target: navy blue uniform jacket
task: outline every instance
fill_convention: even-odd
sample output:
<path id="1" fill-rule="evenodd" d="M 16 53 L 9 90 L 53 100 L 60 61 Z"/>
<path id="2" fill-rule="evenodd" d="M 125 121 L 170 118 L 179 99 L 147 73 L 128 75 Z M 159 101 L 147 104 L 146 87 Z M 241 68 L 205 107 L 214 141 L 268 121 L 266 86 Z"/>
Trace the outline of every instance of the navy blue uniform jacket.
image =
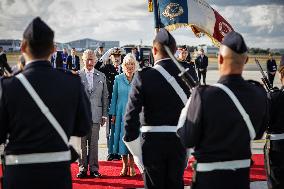
<path id="1" fill-rule="evenodd" d="M 64 151 L 68 148 L 59 135 L 40 110 L 32 98 L 20 82 L 16 77 L 1 78 L 0 99 L 0 143 L 4 143 L 8 136 L 9 142 L 5 148 L 6 154 L 16 154 L 39 153 Z M 92 122 L 91 116 L 90 103 L 86 95 L 79 76 L 68 73 L 52 68 L 49 61 L 40 61 L 27 64 L 22 72 L 34 88 L 54 116 L 60 124 L 68 137 L 73 136 L 84 136 L 89 132 Z"/>
<path id="2" fill-rule="evenodd" d="M 228 95 L 222 89 L 212 86 L 197 86 L 193 92 L 191 97 L 191 101 L 189 106 L 185 124 L 177 132 L 181 140 L 185 147 L 190 148 L 194 147 L 195 152 L 193 154 L 198 162 L 213 162 L 235 160 L 246 159 L 250 159 L 251 156 L 250 139 L 248 128 L 240 113 Z M 229 75 L 227 76 L 223 76 L 219 79 L 218 83 L 225 85 L 234 93 L 250 117 L 251 121 L 256 133 L 256 139 L 260 139 L 268 125 L 269 102 L 264 88 L 257 82 L 252 83 L 244 80 L 240 75 Z"/>
<path id="3" fill-rule="evenodd" d="M 176 126 L 178 122 L 179 116 L 184 105 L 182 101 L 178 95 L 172 87 L 166 80 L 158 71 L 153 68 L 148 67 L 137 72 L 133 79 L 132 90 L 131 88 L 129 99 L 126 110 L 125 119 L 125 140 L 130 141 L 134 140 L 139 136 L 140 130 L 140 126 L 158 126 L 163 125 Z M 184 91 L 189 98 L 190 93 L 185 84 L 178 75 L 179 71 L 175 64 L 170 59 L 166 59 L 156 63 L 163 67 L 169 74 L 173 76 Z M 142 112 L 140 121 L 139 114 L 140 112 Z"/>

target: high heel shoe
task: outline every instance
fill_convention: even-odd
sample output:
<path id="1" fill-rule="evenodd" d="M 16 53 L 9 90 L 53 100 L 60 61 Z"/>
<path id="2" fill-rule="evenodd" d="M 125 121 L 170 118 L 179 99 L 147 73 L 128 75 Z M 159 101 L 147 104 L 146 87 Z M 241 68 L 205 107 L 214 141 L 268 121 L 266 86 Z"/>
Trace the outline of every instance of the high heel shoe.
<path id="1" fill-rule="evenodd" d="M 129 176 L 132 177 L 136 176 L 136 172 L 134 167 L 129 167 Z"/>
<path id="2" fill-rule="evenodd" d="M 128 175 L 128 166 L 124 167 L 123 167 L 119 175 L 120 177 L 124 177 Z"/>

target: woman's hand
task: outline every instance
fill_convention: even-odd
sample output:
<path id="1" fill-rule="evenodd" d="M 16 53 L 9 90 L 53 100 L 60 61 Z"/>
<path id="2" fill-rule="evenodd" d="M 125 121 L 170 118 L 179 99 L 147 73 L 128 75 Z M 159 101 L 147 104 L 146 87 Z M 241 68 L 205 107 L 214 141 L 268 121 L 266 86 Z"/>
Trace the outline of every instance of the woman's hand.
<path id="1" fill-rule="evenodd" d="M 116 116 L 112 116 L 111 120 L 111 124 L 113 124 L 114 126 L 115 122 Z"/>

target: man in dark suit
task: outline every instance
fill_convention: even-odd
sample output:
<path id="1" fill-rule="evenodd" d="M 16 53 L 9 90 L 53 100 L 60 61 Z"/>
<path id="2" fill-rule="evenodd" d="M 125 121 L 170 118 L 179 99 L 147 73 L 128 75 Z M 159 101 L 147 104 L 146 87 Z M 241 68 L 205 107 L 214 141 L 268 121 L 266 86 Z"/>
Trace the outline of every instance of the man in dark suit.
<path id="1" fill-rule="evenodd" d="M 140 54 L 137 48 L 138 47 L 133 47 L 131 50 L 131 52 L 134 56 L 136 59 L 136 61 L 140 62 Z"/>
<path id="2" fill-rule="evenodd" d="M 200 49 L 201 53 L 196 59 L 195 62 L 198 73 L 199 82 L 201 82 L 201 75 L 203 78 L 203 84 L 206 85 L 206 76 L 208 64 L 208 57 L 204 54 L 204 50 L 202 48 L 201 51 Z"/>
<path id="3" fill-rule="evenodd" d="M 67 58 L 67 69 L 70 70 L 75 71 L 75 72 L 79 70 L 80 70 L 80 61 L 79 56 L 76 55 L 76 48 L 72 48 L 71 51 L 71 56 L 70 54 Z"/>
<path id="4" fill-rule="evenodd" d="M 58 51 L 57 52 L 57 47 L 55 44 L 55 48 L 54 52 L 51 57 L 51 64 L 53 68 L 62 68 L 63 70 L 63 63 L 62 52 Z"/>
<path id="5" fill-rule="evenodd" d="M 69 55 L 67 49 L 68 48 L 63 48 L 63 51 L 61 55 L 62 55 L 63 65 L 63 69 L 66 70 L 67 68 L 67 58 Z"/>
<path id="6" fill-rule="evenodd" d="M 6 70 L 8 73 L 12 73 L 12 71 L 8 63 L 7 62 L 7 58 L 2 46 L 0 46 L 0 76 L 3 76 Z"/>
<path id="7" fill-rule="evenodd" d="M 153 42 L 153 53 L 155 64 L 153 68 L 149 67 L 141 70 L 134 76 L 125 115 L 125 134 L 124 139 L 128 148 L 135 158 L 136 162 L 140 168 L 140 172 L 144 170 L 145 174 L 144 180 L 146 188 L 150 189 L 157 188 L 167 188 L 184 189 L 183 178 L 183 174 L 185 165 L 186 151 L 176 134 L 177 125 L 180 113 L 186 102 L 190 94 L 186 85 L 178 75 L 180 72 L 165 50 L 164 45 L 168 46 L 173 55 L 176 50 L 176 43 L 171 34 L 164 29 L 161 28 Z M 143 145 L 141 148 L 140 140 L 140 130 L 142 133 Z M 142 151 L 142 155 L 134 151 L 139 149 Z M 137 159 L 143 159 L 144 169 L 140 160 L 138 163 Z M 169 76 L 165 78 L 164 74 Z"/>
<path id="8" fill-rule="evenodd" d="M 24 32 L 21 46 L 21 50 L 27 62 L 22 72 L 8 78 L 2 78 L 0 84 L 0 145 L 8 141 L 5 148 L 5 155 L 6 166 L 4 172 L 4 189 L 20 189 L 24 188 L 35 189 L 49 189 L 53 188 L 68 189 L 72 189 L 72 184 L 70 168 L 71 153 L 67 144 L 71 135 L 82 137 L 88 133 L 92 124 L 92 118 L 90 104 L 85 92 L 79 76 L 56 69 L 53 69 L 49 61 L 50 56 L 54 50 L 54 32 L 37 16 L 28 26 Z M 47 108 L 40 109 L 38 105 L 21 82 L 24 77 L 27 80 L 41 99 Z M 55 123 L 51 119 L 52 115 L 58 123 L 57 128 Z"/>
<path id="9" fill-rule="evenodd" d="M 268 78 L 271 85 L 273 88 L 273 84 L 275 76 L 277 70 L 277 66 L 276 62 L 271 53 L 269 54 L 269 58 L 266 63 L 267 71 Z"/>

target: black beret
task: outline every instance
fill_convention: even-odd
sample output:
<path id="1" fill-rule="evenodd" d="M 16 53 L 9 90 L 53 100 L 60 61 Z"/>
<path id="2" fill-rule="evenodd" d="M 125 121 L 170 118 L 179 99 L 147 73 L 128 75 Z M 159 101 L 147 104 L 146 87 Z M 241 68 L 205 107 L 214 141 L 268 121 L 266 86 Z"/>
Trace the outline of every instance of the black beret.
<path id="1" fill-rule="evenodd" d="M 46 42 L 48 43 L 52 42 L 53 43 L 54 36 L 54 32 L 53 31 L 46 23 L 42 21 L 40 17 L 35 17 L 29 25 L 28 25 L 23 34 L 23 38 L 31 42 L 36 43 Z"/>
<path id="2" fill-rule="evenodd" d="M 178 48 L 185 50 L 187 50 L 187 46 L 185 45 L 180 45 Z"/>
<path id="3" fill-rule="evenodd" d="M 234 31 L 231 31 L 224 37 L 222 42 L 220 43 L 228 47 L 235 52 L 239 54 L 240 54 L 244 53 L 248 51 L 247 47 L 243 38 L 242 35 Z"/>
<path id="4" fill-rule="evenodd" d="M 154 40 L 155 41 L 163 45 L 167 45 L 168 46 L 174 41 L 176 40 L 173 37 L 166 29 L 162 28 L 161 28 L 157 34 Z"/>

